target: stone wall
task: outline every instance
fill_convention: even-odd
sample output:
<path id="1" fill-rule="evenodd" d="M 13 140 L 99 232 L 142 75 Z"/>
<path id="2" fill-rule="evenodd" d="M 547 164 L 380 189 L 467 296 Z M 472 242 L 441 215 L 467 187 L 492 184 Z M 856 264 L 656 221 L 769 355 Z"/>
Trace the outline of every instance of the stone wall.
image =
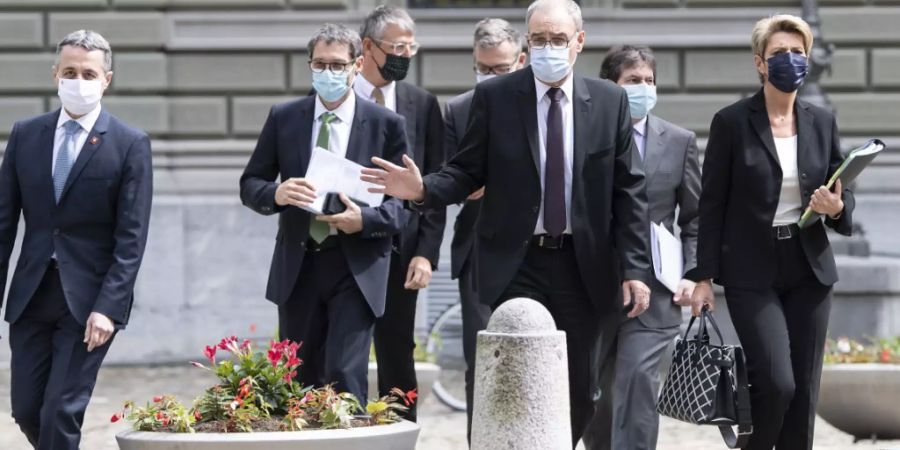
<path id="1" fill-rule="evenodd" d="M 310 86 L 305 45 L 311 32 L 326 20 L 357 26 L 363 14 L 377 2 L 370 0 L 0 0 L 0 150 L 15 120 L 58 107 L 50 71 L 56 42 L 72 29 L 91 28 L 103 33 L 113 45 L 115 80 L 104 105 L 116 115 L 153 135 L 156 199 L 147 258 L 140 279 L 133 323 L 109 356 L 113 361 L 134 362 L 184 359 L 224 333 L 246 334 L 251 323 L 257 324 L 257 336 L 272 335 L 274 308 L 262 299 L 276 222 L 241 207 L 237 198 L 237 180 L 271 104 L 305 94 Z M 759 88 L 749 51 L 749 31 L 757 19 L 778 11 L 799 14 L 799 1 L 747 0 L 587 0 L 584 12 L 588 47 L 577 63 L 577 71 L 595 76 L 607 47 L 619 43 L 649 44 L 657 50 L 660 91 L 658 114 L 699 133 L 702 145 L 713 112 Z M 837 111 L 847 149 L 870 137 L 882 137 L 891 147 L 858 187 L 858 218 L 864 222 L 875 252 L 900 254 L 900 236 L 891 229 L 900 218 L 900 126 L 900 0 L 823 0 L 823 35 L 837 46 L 833 71 L 823 80 Z M 410 79 L 445 99 L 469 89 L 474 82 L 470 47 L 473 24 L 484 16 L 504 17 L 523 29 L 524 10 L 455 8 L 414 9 L 422 50 L 413 63 Z M 6 345 L 0 345 L 0 361 L 5 360 Z"/>

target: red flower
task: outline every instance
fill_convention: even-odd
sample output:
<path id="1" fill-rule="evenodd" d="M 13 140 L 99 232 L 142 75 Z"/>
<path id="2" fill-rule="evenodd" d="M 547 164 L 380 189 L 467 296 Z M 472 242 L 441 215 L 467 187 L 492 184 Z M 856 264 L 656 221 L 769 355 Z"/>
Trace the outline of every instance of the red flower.
<path id="1" fill-rule="evenodd" d="M 273 350 L 269 350 L 267 354 L 268 360 L 269 360 L 273 367 L 277 366 L 281 359 L 282 355 L 280 352 Z"/>
<path id="2" fill-rule="evenodd" d="M 288 360 L 287 365 L 289 368 L 293 368 L 298 366 L 300 365 L 302 361 L 300 359 L 295 356 L 291 355 Z"/>
<path id="3" fill-rule="evenodd" d="M 293 378 L 297 376 L 297 372 L 298 371 L 294 370 L 290 372 L 286 374 L 285 374 L 283 378 L 285 382 L 290 383 Z"/>
<path id="4" fill-rule="evenodd" d="M 227 340 L 223 338 L 218 345 L 218 349 L 219 348 L 223 350 L 227 350 L 228 341 Z"/>
<path id="5" fill-rule="evenodd" d="M 407 407 L 413 404 L 416 400 L 418 396 L 417 393 L 417 389 L 412 389 L 414 390 L 408 391 L 405 395 L 404 401 Z"/>
<path id="6" fill-rule="evenodd" d="M 110 422 L 113 423 L 117 422 L 123 418 L 124 416 L 124 414 L 120 412 L 113 414 L 111 418 L 110 417 Z"/>
<path id="7" fill-rule="evenodd" d="M 214 364 L 215 362 L 215 356 L 217 348 L 214 346 L 206 346 L 205 349 L 204 353 L 207 358 L 210 362 Z"/>
<path id="8" fill-rule="evenodd" d="M 251 343 L 252 342 L 248 339 L 245 339 L 241 345 L 240 348 L 241 350 L 245 350 L 249 348 Z"/>
<path id="9" fill-rule="evenodd" d="M 165 417 L 162 412 L 163 411 L 158 411 L 160 412 L 157 412 L 156 416 L 155 416 L 157 420 L 161 420 Z"/>
<path id="10" fill-rule="evenodd" d="M 163 400 L 163 396 L 156 396 L 152 398 L 154 403 L 159 403 Z"/>
<path id="11" fill-rule="evenodd" d="M 195 410 L 194 413 L 194 417 L 196 421 L 200 421 L 202 417 L 202 416 L 199 410 Z"/>
<path id="12" fill-rule="evenodd" d="M 884 348 L 881 353 L 880 355 L 880 359 L 882 363 L 889 363 L 891 360 L 891 353 L 890 349 L 886 348 Z"/>

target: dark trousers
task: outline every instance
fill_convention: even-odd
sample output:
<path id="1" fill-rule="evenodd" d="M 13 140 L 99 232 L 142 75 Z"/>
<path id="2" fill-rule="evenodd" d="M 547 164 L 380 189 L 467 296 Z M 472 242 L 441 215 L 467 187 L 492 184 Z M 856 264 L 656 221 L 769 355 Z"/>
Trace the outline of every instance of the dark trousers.
<path id="1" fill-rule="evenodd" d="M 620 313 L 599 314 L 592 304 L 583 284 L 577 264 L 574 250 L 570 245 L 558 250 L 545 249 L 531 245 L 519 270 L 495 307 L 506 300 L 519 297 L 529 298 L 538 301 L 548 309 L 558 328 L 566 333 L 568 360 L 571 425 L 573 448 L 584 432 L 594 410 L 593 402 L 594 372 L 598 366 L 593 361 L 597 354 L 597 346 L 602 333 L 612 337 L 625 315 Z M 601 365 L 608 358 L 609 346 L 604 339 L 600 346 L 606 349 L 601 352 Z"/>
<path id="2" fill-rule="evenodd" d="M 625 321 L 619 329 L 606 365 L 600 369 L 599 397 L 595 413 L 587 430 L 582 438 L 587 450 L 654 450 L 657 444 L 659 417 L 656 408 L 660 379 L 660 363 L 670 343 L 679 332 L 678 326 L 665 328 L 650 328 L 636 318 Z"/>
<path id="3" fill-rule="evenodd" d="M 773 286 L 756 289 L 740 289 L 726 286 L 725 291 L 729 312 L 746 356 L 748 367 L 754 433 L 745 449 L 763 450 L 795 450 L 812 449 L 815 415 L 831 299 L 831 287 L 820 284 L 808 265 L 798 238 L 776 241 L 777 259 L 771 263 L 777 265 L 777 277 Z"/>
<path id="4" fill-rule="evenodd" d="M 367 390 L 368 358 L 374 316 L 350 270 L 340 247 L 318 252 L 307 252 L 294 290 L 287 302 L 279 307 L 279 326 L 281 338 L 303 343 L 298 353 L 303 362 L 299 370 L 300 382 L 305 386 L 320 386 L 334 382 L 336 390 L 353 393 L 364 406 L 368 394 Z"/>
<path id="5" fill-rule="evenodd" d="M 475 255 L 473 254 L 463 268 L 458 281 L 462 314 L 463 336 L 463 351 L 466 364 L 465 379 L 465 389 L 467 405 L 467 438 L 471 440 L 471 426 L 473 406 L 475 362 L 477 338 L 477 333 L 487 327 L 491 312 L 488 306 L 480 302 L 477 292 Z"/>
<path id="6" fill-rule="evenodd" d="M 414 333 L 415 325 L 416 305 L 418 290 L 410 290 L 404 288 L 408 267 L 398 253 L 392 254 L 384 315 L 377 319 L 375 324 L 374 341 L 376 355 L 379 395 L 388 395 L 391 389 L 398 388 L 407 391 L 417 388 L 417 382 L 414 357 L 415 343 Z M 415 402 L 403 416 L 407 420 L 416 421 L 417 413 L 417 406 Z"/>
<path id="7" fill-rule="evenodd" d="M 71 314 L 66 303 L 57 269 L 50 267 L 20 318 L 10 325 L 11 371 L 11 399 L 12 415 L 27 439 L 36 450 L 78 450 L 84 414 L 92 394 L 99 369 L 113 339 L 89 353 L 84 342 L 85 327 L 78 323 Z"/>

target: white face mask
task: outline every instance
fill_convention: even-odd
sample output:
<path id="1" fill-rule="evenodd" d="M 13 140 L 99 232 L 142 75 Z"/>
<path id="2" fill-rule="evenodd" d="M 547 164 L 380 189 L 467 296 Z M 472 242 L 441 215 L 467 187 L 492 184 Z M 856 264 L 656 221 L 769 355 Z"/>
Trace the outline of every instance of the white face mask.
<path id="1" fill-rule="evenodd" d="M 476 83 L 480 83 L 496 77 L 498 75 L 494 74 L 482 74 L 476 73 Z"/>
<path id="2" fill-rule="evenodd" d="M 94 110 L 100 102 L 104 90 L 102 82 L 98 80 L 65 79 L 59 78 L 58 95 L 63 106 L 67 112 L 76 115 L 84 115 Z"/>

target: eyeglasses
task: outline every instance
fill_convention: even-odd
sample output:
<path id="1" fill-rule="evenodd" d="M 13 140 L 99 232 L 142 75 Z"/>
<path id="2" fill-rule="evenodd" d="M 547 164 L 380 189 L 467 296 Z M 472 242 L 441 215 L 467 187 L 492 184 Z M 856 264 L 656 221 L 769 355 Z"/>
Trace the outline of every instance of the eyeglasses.
<path id="1" fill-rule="evenodd" d="M 393 42 L 381 40 L 375 40 L 379 46 L 383 44 L 387 44 L 390 48 L 391 52 L 395 55 L 401 55 L 407 52 L 410 56 L 414 56 L 420 48 L 420 44 L 416 42 L 407 43 L 403 42 Z"/>
<path id="2" fill-rule="evenodd" d="M 345 72 L 349 66 L 355 62 L 326 62 L 314 60 L 309 60 L 309 66 L 310 70 L 315 73 L 320 73 L 327 69 L 331 71 L 334 74 L 339 74 Z"/>
<path id="3" fill-rule="evenodd" d="M 502 64 L 494 66 L 488 66 L 475 64 L 474 69 L 475 73 L 482 75 L 487 75 L 492 74 L 501 75 L 509 73 L 513 69 L 513 65 L 509 64 Z"/>
<path id="4" fill-rule="evenodd" d="M 553 37 L 548 40 L 543 37 L 536 37 L 528 39 L 529 46 L 533 49 L 544 49 L 549 45 L 553 49 L 559 50 L 568 48 L 570 42 L 577 34 L 577 33 L 571 37 Z"/>

